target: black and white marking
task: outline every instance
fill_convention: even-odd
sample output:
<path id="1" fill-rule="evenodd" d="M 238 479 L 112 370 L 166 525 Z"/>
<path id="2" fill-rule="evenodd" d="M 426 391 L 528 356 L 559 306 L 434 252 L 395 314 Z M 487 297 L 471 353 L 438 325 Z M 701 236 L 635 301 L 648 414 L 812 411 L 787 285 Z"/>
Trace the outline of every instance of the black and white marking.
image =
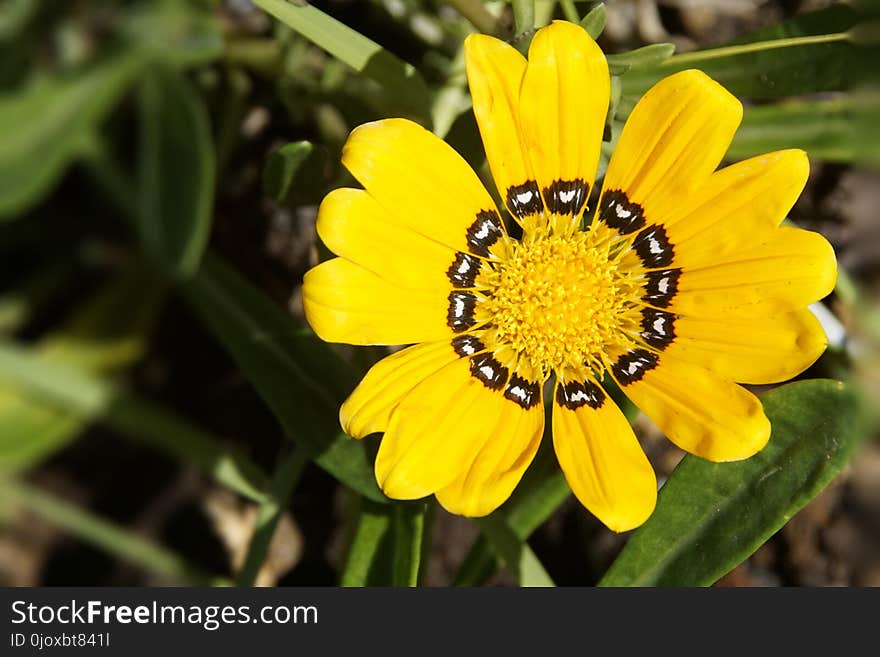
<path id="1" fill-rule="evenodd" d="M 618 358 L 617 362 L 612 365 L 612 370 L 616 379 L 620 385 L 626 386 L 641 380 L 648 371 L 656 367 L 660 359 L 656 354 L 645 349 L 636 349 L 629 351 Z"/>
<path id="2" fill-rule="evenodd" d="M 674 255 L 674 250 L 664 228 L 658 225 L 651 225 L 640 232 L 633 242 L 633 247 L 641 259 L 645 267 L 653 269 L 668 266 L 672 262 Z"/>
<path id="3" fill-rule="evenodd" d="M 678 284 L 681 274 L 681 269 L 677 268 L 647 272 L 645 282 L 643 286 L 644 292 L 642 300 L 654 306 L 662 308 L 668 307 L 678 291 Z"/>
<path id="4" fill-rule="evenodd" d="M 558 384 L 556 390 L 556 403 L 570 410 L 575 410 L 585 405 L 593 409 L 598 409 L 602 407 L 606 398 L 604 391 L 596 384 L 591 381 L 587 380 L 582 382 L 576 381 L 572 381 Z"/>
<path id="5" fill-rule="evenodd" d="M 520 185 L 512 186 L 507 190 L 506 197 L 507 207 L 513 215 L 521 219 L 527 216 L 541 213 L 544 207 L 540 192 L 536 181 L 530 180 Z"/>
<path id="6" fill-rule="evenodd" d="M 641 324 L 642 330 L 640 334 L 647 344 L 661 351 L 666 349 L 674 340 L 676 336 L 674 327 L 675 317 L 672 313 L 651 308 L 646 308 L 642 310 L 642 320 Z"/>
<path id="7" fill-rule="evenodd" d="M 506 398 L 516 403 L 524 409 L 527 410 L 537 405 L 540 401 L 540 390 L 541 386 L 538 382 L 530 381 L 514 373 L 511 376 L 504 393 Z"/>
<path id="8" fill-rule="evenodd" d="M 484 257 L 489 256 L 491 246 L 502 237 L 504 232 L 500 217 L 495 210 L 483 210 L 478 213 L 476 219 L 466 231 L 466 236 L 468 247 L 473 254 Z"/>
<path id="9" fill-rule="evenodd" d="M 490 353 L 483 353 L 470 358 L 470 369 L 471 375 L 480 381 L 488 388 L 492 390 L 499 390 L 503 388 L 508 379 L 508 369 L 494 358 Z"/>
<path id="10" fill-rule="evenodd" d="M 451 342 L 453 348 L 456 354 L 461 357 L 468 357 L 481 352 L 485 350 L 485 346 L 480 339 L 472 335 L 460 335 L 453 338 Z"/>
<path id="11" fill-rule="evenodd" d="M 574 217 L 579 215 L 586 202 L 589 195 L 589 185 L 581 179 L 569 180 L 571 181 L 556 180 L 548 187 L 543 190 L 544 202 L 549 212 L 561 215 L 570 215 Z"/>
<path id="12" fill-rule="evenodd" d="M 647 224 L 642 206 L 636 203 L 630 202 L 626 194 L 619 190 L 609 190 L 604 193 L 599 208 L 599 219 L 616 230 L 622 235 L 630 234 L 642 228 Z"/>
<path id="13" fill-rule="evenodd" d="M 480 270 L 482 262 L 479 258 L 469 254 L 457 252 L 455 258 L 446 273 L 448 278 L 454 287 L 459 288 L 473 288 L 475 285 L 475 279 Z"/>
<path id="14" fill-rule="evenodd" d="M 447 311 L 447 324 L 454 331 L 458 333 L 462 332 L 471 328 L 476 325 L 476 320 L 474 316 L 477 300 L 476 296 L 470 292 L 458 291 L 452 291 L 448 296 L 449 305 Z"/>

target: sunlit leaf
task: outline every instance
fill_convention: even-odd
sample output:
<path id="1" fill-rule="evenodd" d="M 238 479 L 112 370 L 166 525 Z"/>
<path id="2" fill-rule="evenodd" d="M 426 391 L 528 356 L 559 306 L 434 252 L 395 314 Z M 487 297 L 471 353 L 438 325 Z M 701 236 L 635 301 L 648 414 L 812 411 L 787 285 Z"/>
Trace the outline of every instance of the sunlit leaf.
<path id="1" fill-rule="evenodd" d="M 656 510 L 648 521 L 636 531 L 599 584 L 607 586 L 708 586 L 748 557 L 787 522 L 793 515 L 826 486 L 848 461 L 849 456 L 859 439 L 856 394 L 839 381 L 811 380 L 791 384 L 772 390 L 761 398 L 773 428 L 769 445 L 752 458 L 732 463 L 712 463 L 693 456 L 686 456 L 661 489 Z"/>
<path id="2" fill-rule="evenodd" d="M 599 3 L 581 20 L 580 24 L 594 40 L 598 38 L 604 30 L 607 19 L 607 9 L 604 3 Z"/>
<path id="3" fill-rule="evenodd" d="M 307 3 L 292 3 L 285 0 L 254 0 L 254 4 L 260 7 L 283 23 L 348 65 L 379 83 L 393 100 L 424 120 L 429 116 L 429 94 L 423 79 L 415 68 L 399 59 L 370 39 Z"/>
<path id="4" fill-rule="evenodd" d="M 321 168 L 325 160 L 325 154 L 323 150 L 306 141 L 288 143 L 272 152 L 269 157 L 263 171 L 263 192 L 280 203 L 293 202 L 305 199 L 316 200 L 315 197 L 319 194 L 321 178 Z"/>

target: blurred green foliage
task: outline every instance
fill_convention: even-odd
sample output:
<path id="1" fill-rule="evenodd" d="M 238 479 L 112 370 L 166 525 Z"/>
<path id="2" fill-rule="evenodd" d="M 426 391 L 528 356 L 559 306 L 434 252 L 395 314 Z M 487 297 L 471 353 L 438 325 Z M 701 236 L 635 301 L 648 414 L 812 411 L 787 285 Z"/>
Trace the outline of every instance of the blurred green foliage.
<path id="1" fill-rule="evenodd" d="M 417 584 L 432 515 L 422 503 L 389 505 L 373 480 L 371 446 L 345 438 L 337 422 L 338 406 L 380 351 L 363 350 L 352 359 L 319 341 L 278 301 L 294 292 L 302 267 L 295 264 L 287 280 L 256 276 L 263 253 L 238 239 L 266 229 L 265 210 L 288 217 L 350 179 L 339 163 L 339 149 L 353 126 L 377 118 L 405 115 L 447 138 L 477 170 L 486 170 L 464 78 L 461 44 L 476 25 L 527 48 L 530 28 L 554 17 L 577 18 L 597 38 L 606 24 L 605 6 L 586 2 L 449 3 L 460 15 L 426 1 L 359 3 L 358 9 L 272 0 L 251 3 L 199 0 L 42 2 L 0 1 L 0 397 L 0 475 L 5 497 L 99 546 L 173 582 L 215 580 L 171 554 L 23 482 L 44 463 L 96 424 L 161 452 L 260 505 L 257 527 L 238 582 L 253 583 L 275 529 L 307 462 L 313 461 L 346 487 L 356 502 L 341 584 Z M 673 55 L 672 44 L 653 44 L 608 56 L 616 91 L 609 116 L 605 159 L 636 99 L 656 80 L 681 68 L 700 67 L 743 98 L 745 119 L 729 154 L 737 158 L 779 148 L 804 147 L 814 160 L 861 164 L 878 162 L 877 95 L 872 88 L 877 23 L 850 7 L 838 6 L 801 16 L 713 49 Z M 775 466 L 781 449 L 815 477 L 773 479 L 779 504 L 769 505 L 742 542 L 721 540 L 744 521 L 740 512 L 676 514 L 677 496 L 707 508 L 733 499 L 724 490 L 698 491 L 690 481 L 708 466 L 688 458 L 670 481 L 654 520 L 639 531 L 607 580 L 611 583 L 710 583 L 745 558 L 842 466 L 854 439 L 850 394 L 836 384 L 815 383 L 790 386 L 766 396 L 779 428 L 774 450 L 723 475 L 749 487 Z M 171 404 L 146 398 L 132 369 L 145 361 L 157 321 L 173 312 L 175 322 L 198 322 L 228 356 L 276 419 L 281 451 L 270 473 Z M 525 541 L 570 495 L 547 442 L 511 501 L 486 521 L 455 583 L 478 585 L 504 565 L 523 585 L 553 583 Z M 677 567 L 688 550 L 663 533 L 667 517 L 674 519 L 677 536 L 703 534 L 716 545 L 711 562 L 694 575 Z M 838 423 L 824 425 L 814 441 L 797 441 L 814 429 L 827 404 Z"/>

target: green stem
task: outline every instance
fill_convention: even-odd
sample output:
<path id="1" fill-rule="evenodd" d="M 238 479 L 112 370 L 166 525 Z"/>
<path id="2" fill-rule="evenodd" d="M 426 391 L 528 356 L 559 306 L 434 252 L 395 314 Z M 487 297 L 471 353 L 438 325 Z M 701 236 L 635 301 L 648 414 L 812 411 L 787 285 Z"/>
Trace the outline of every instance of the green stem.
<path id="1" fill-rule="evenodd" d="M 826 43 L 849 40 L 850 35 L 845 32 L 830 34 L 786 38 L 739 45 L 729 46 L 675 55 L 666 60 L 665 65 L 693 64 L 709 60 L 755 52 L 759 52 L 777 49 Z"/>
<path id="2" fill-rule="evenodd" d="M 566 19 L 571 22 L 578 23 L 580 22 L 580 17 L 573 1 L 574 0 L 560 0 L 559 3 Z"/>
<path id="3" fill-rule="evenodd" d="M 406 503 L 397 505 L 394 511 L 394 532 L 392 585 L 398 587 L 414 587 L 418 585 L 421 559 L 423 532 L 424 532 L 426 507 L 425 503 Z"/>
<path id="4" fill-rule="evenodd" d="M 302 473 L 309 461 L 311 456 L 308 450 L 301 448 L 289 449 L 281 458 L 279 466 L 273 476 L 269 489 L 267 499 L 260 505 L 255 528 L 243 566 L 236 580 L 237 586 L 253 586 L 267 553 L 282 513 L 287 507 Z"/>
<path id="5" fill-rule="evenodd" d="M 227 580 L 206 574 L 189 565 L 178 555 L 149 541 L 132 535 L 122 528 L 42 491 L 19 481 L 0 478 L 0 495 L 6 500 L 10 500 L 45 520 L 62 528 L 86 542 L 153 573 L 161 575 L 174 581 L 194 585 L 229 585 Z"/>
<path id="6" fill-rule="evenodd" d="M 500 36 L 505 31 L 502 20 L 488 11 L 480 0 L 446 0 L 446 4 L 454 8 L 480 32 L 491 35 Z"/>

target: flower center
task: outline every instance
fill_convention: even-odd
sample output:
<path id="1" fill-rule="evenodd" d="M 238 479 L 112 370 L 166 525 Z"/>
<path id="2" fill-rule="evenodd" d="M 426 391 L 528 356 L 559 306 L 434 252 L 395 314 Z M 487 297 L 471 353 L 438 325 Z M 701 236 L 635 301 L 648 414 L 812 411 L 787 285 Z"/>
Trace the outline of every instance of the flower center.
<path id="1" fill-rule="evenodd" d="M 638 260 L 626 255 L 632 253 L 617 231 L 597 222 L 590 230 L 559 235 L 544 231 L 531 232 L 523 242 L 511 242 L 507 257 L 496 263 L 486 279 L 487 296 L 479 311 L 489 326 L 485 335 L 497 350 L 515 352 L 511 355 L 521 365 L 523 360 L 544 379 L 553 371 L 582 371 L 585 366 L 600 377 L 607 363 L 609 350 L 630 343 L 628 335 L 639 323 L 638 301 L 643 292 L 639 278 Z"/>

